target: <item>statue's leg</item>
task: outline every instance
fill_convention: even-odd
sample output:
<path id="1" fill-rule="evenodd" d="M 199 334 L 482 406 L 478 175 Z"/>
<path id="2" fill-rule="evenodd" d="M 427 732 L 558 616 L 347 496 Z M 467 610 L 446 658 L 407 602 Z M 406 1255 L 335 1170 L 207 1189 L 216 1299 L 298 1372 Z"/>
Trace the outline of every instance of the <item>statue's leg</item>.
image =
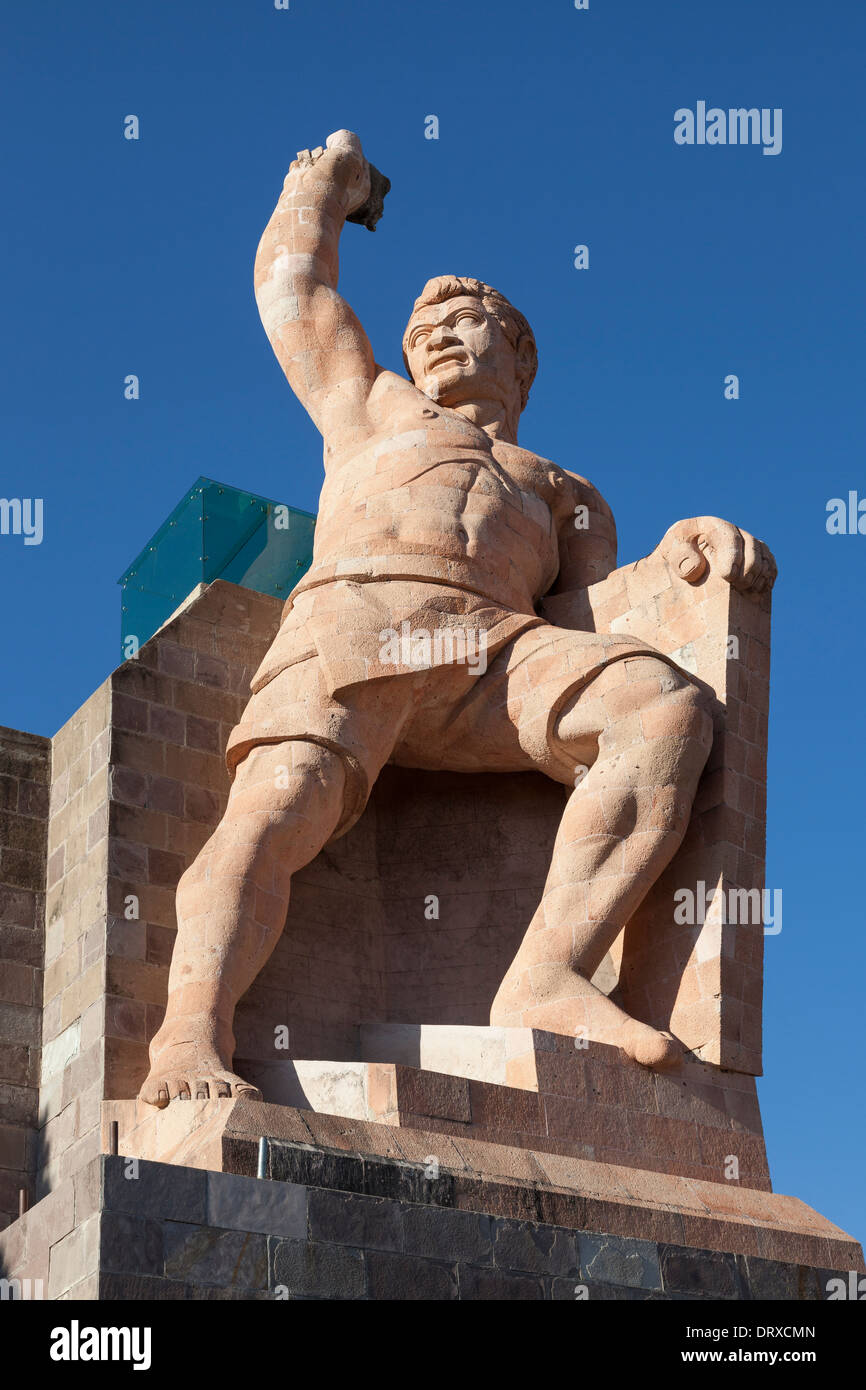
<path id="1" fill-rule="evenodd" d="M 490 1022 L 573 1033 L 585 1028 L 589 1037 L 617 1044 L 638 1061 L 653 1066 L 671 1065 L 682 1051 L 668 1036 L 629 1017 L 591 984 L 591 978 L 610 946 L 681 844 L 689 821 L 694 795 L 712 742 L 712 723 L 703 692 L 664 662 L 646 655 L 613 662 L 564 706 L 554 730 L 560 749 L 567 748 L 577 776 L 559 829 L 542 900 L 494 1002 Z"/>
<path id="2" fill-rule="evenodd" d="M 145 1101 L 162 1107 L 178 1096 L 218 1096 L 257 1091 L 231 1070 L 235 1044 L 233 1022 L 236 1005 L 270 956 L 285 926 L 292 875 L 311 861 L 336 834 L 342 834 L 362 811 L 370 787 L 390 754 L 412 702 L 411 682 L 377 682 L 355 686 L 343 704 L 329 697 L 316 659 L 294 664 L 253 696 L 230 741 L 230 762 L 236 770 L 224 818 L 179 883 L 176 902 L 178 930 L 170 971 L 166 1017 L 150 1045 L 151 1070 L 140 1094 Z"/>
<path id="3" fill-rule="evenodd" d="M 232 1028 L 235 1006 L 270 956 L 282 932 L 288 906 L 291 874 L 310 862 L 331 837 L 342 815 L 345 773 L 340 755 L 313 743 L 294 741 L 254 748 L 239 765 L 223 820 L 178 884 L 177 901 L 178 932 L 170 969 L 168 1006 L 164 1022 L 150 1045 L 151 1071 L 141 1091 L 141 1098 L 160 1107 L 181 1096 L 215 1096 L 258 1092 L 230 1070 L 235 1044 Z"/>

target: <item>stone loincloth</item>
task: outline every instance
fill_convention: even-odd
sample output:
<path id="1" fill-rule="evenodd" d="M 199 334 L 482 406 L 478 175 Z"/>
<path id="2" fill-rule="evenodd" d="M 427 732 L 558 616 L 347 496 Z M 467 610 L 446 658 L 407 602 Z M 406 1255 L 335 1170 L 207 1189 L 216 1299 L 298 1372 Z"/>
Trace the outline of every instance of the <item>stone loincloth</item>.
<path id="1" fill-rule="evenodd" d="M 389 759 L 404 766 L 468 772 L 540 770 L 563 784 L 574 785 L 574 761 L 556 741 L 554 724 L 566 701 L 615 660 L 642 655 L 655 657 L 678 669 L 673 661 L 641 641 L 623 636 L 556 628 L 534 614 L 517 613 L 476 594 L 432 584 L 390 580 L 365 584 L 349 581 L 331 583 L 299 594 L 251 683 L 252 697 L 228 741 L 226 757 L 230 772 L 256 746 L 299 740 L 320 744 L 341 756 L 346 772 L 344 813 L 334 837 L 345 833 L 361 814 L 378 773 Z M 404 622 L 413 633 L 450 627 L 475 636 L 487 669 L 479 664 L 431 643 L 431 662 L 423 668 L 401 660 L 401 643 L 383 660 L 384 632 L 400 632 Z"/>

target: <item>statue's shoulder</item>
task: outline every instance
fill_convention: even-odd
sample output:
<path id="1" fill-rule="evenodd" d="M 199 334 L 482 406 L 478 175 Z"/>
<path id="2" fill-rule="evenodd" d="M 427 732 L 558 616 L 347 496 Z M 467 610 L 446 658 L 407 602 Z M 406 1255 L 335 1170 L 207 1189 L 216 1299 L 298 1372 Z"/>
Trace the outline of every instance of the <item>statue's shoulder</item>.
<path id="1" fill-rule="evenodd" d="M 590 510 L 598 512 L 612 520 L 613 516 L 612 510 L 600 492 L 591 481 L 582 475 L 570 469 L 563 469 L 571 482 L 578 502 L 588 506 Z"/>

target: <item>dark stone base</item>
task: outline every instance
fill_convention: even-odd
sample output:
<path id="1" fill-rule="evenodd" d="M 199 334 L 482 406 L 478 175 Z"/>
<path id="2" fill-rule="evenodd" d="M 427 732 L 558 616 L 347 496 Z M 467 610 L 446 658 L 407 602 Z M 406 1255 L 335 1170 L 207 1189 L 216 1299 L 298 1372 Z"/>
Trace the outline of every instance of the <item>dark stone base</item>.
<path id="1" fill-rule="evenodd" d="M 21 1271 L 43 1280 L 46 1298 L 119 1300 L 631 1300 L 826 1300 L 828 1280 L 840 1277 L 838 1271 L 604 1233 L 455 1207 L 452 1178 L 426 1176 L 424 1166 L 270 1141 L 270 1180 L 108 1156 L 93 1159 L 87 1178 L 95 1199 L 88 1219 L 56 1245 L 30 1251 Z M 0 1275 L 15 1277 L 9 1260 Z"/>

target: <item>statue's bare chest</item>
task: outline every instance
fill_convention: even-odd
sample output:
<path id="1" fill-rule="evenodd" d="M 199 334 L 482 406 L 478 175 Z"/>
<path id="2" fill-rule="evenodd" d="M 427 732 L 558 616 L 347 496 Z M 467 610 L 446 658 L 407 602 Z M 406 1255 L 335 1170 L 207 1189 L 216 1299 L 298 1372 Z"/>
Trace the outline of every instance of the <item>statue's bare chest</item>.
<path id="1" fill-rule="evenodd" d="M 517 446 L 491 441 L 487 434 L 451 411 L 439 410 L 432 403 L 428 410 L 400 412 L 389 420 L 389 428 L 366 442 L 365 448 L 340 470 L 342 495 L 359 491 L 367 495 L 411 490 L 416 497 L 423 496 L 421 489 L 430 489 L 440 507 L 450 494 L 454 508 L 460 512 L 479 510 L 489 513 L 519 511 L 546 531 L 573 507 L 571 478 L 555 465 Z"/>

